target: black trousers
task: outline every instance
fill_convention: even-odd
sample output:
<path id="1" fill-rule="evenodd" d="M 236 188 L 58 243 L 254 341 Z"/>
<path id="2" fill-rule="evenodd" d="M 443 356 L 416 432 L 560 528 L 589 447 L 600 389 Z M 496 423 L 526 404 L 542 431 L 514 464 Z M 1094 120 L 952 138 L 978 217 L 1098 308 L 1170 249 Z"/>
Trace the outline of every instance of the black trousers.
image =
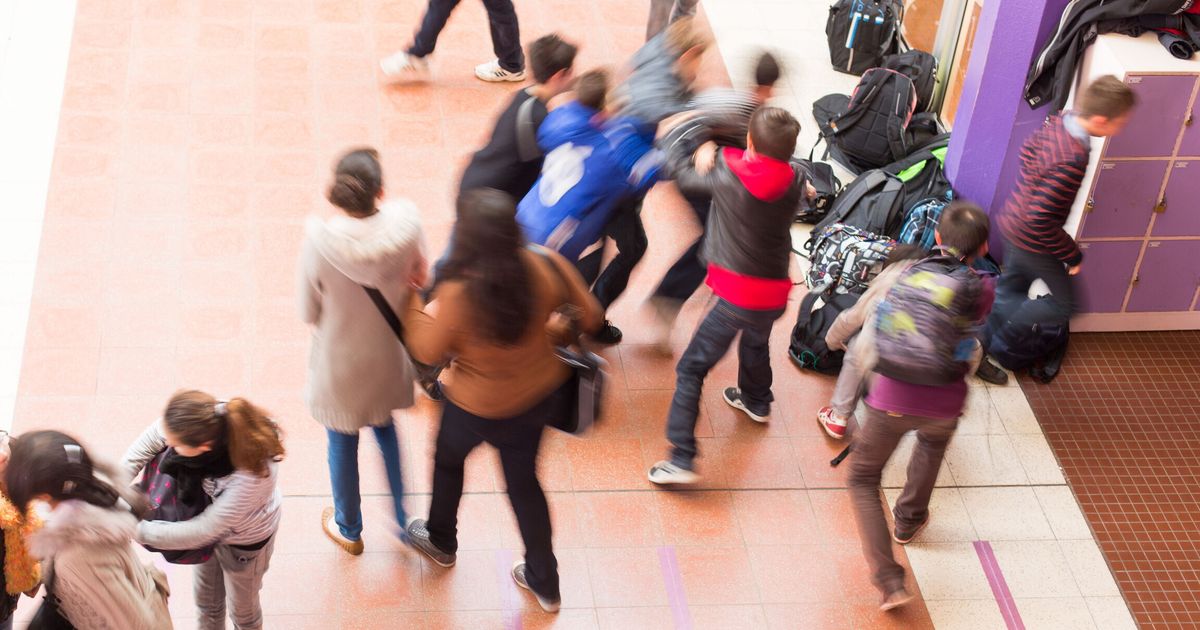
<path id="1" fill-rule="evenodd" d="M 431 508 L 427 525 L 431 542 L 441 550 L 452 553 L 457 551 L 457 513 L 463 490 L 465 458 L 484 441 L 499 451 L 508 494 L 524 544 L 528 583 L 533 590 L 544 597 L 555 599 L 560 597 L 557 563 L 552 546 L 552 529 L 548 505 L 537 475 L 537 459 L 543 429 L 552 415 L 566 413 L 568 387 L 564 385 L 528 411 L 508 419 L 486 419 L 467 412 L 448 399 L 445 404 L 436 444 Z"/>
<path id="2" fill-rule="evenodd" d="M 705 236 L 703 232 L 700 237 L 686 250 L 667 272 L 654 292 L 653 297 L 669 300 L 677 305 L 687 300 L 700 287 L 707 275 L 707 270 L 699 255 L 704 243 Z M 712 201 L 711 197 L 706 196 L 686 197 L 702 229 L 706 229 L 707 221 Z"/>
<path id="3" fill-rule="evenodd" d="M 648 248 L 648 239 L 641 217 L 644 196 L 630 199 L 622 203 L 605 230 L 605 236 L 615 242 L 619 252 L 600 273 L 604 252 L 603 247 L 579 259 L 576 264 L 585 282 L 592 286 L 592 291 L 603 308 L 607 309 L 617 300 L 627 287 L 630 276 Z"/>
<path id="4" fill-rule="evenodd" d="M 494 51 L 502 68 L 511 72 L 518 72 L 524 69 L 525 61 L 521 44 L 518 20 L 512 0 L 482 0 L 487 12 Z M 450 15 L 461 0 L 430 0 L 419 30 L 414 36 L 413 43 L 407 52 L 415 57 L 424 57 L 433 52 L 438 38 Z"/>
<path id="5" fill-rule="evenodd" d="M 1014 312 L 1015 308 L 1026 300 L 1030 288 L 1034 281 L 1040 279 L 1047 285 L 1051 293 L 1051 298 L 1064 318 L 1073 315 L 1077 306 L 1073 281 L 1065 265 L 1053 255 L 1029 252 L 1006 242 L 1005 247 L 1004 269 L 997 283 L 995 302 L 984 332 L 986 351 L 992 333 L 1003 326 L 1008 315 Z"/>

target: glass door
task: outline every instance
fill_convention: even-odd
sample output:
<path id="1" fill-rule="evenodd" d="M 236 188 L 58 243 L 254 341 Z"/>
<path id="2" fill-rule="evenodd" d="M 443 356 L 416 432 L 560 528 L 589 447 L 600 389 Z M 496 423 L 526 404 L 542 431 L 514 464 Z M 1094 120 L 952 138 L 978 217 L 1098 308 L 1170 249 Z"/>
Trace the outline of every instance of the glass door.
<path id="1" fill-rule="evenodd" d="M 970 58 L 983 5 L 983 0 L 941 0 L 941 10 L 932 51 L 938 61 L 938 80 L 935 89 L 934 99 L 940 119 L 947 129 L 952 129 L 960 102 L 963 85 Z M 911 0 L 914 5 L 924 0 Z"/>

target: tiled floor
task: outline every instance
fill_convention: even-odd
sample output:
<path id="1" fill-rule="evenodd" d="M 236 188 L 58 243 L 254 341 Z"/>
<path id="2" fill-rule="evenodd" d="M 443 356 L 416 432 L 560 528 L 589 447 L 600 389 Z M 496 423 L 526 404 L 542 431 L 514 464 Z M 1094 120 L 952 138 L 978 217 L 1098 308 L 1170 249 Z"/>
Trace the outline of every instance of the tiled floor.
<path id="1" fill-rule="evenodd" d="M 1166 629 L 1200 626 L 1200 468 L 1196 465 L 1200 458 L 1200 331 L 1072 335 L 1071 349 L 1061 375 L 1048 386 L 1022 380 L 1022 386 L 1068 479 L 1133 614 L 1142 628 Z"/>
<path id="2" fill-rule="evenodd" d="M 737 374 L 732 359 L 716 369 L 699 419 L 704 483 L 693 492 L 658 492 L 644 478 L 645 468 L 664 453 L 663 424 L 672 389 L 674 360 L 653 351 L 642 300 L 698 229 L 671 187 L 658 187 L 645 205 L 651 250 L 611 317 L 626 331 L 626 343 L 606 351 L 614 374 L 607 422 L 587 441 L 549 435 L 540 467 L 552 506 L 563 580 L 565 610 L 556 618 L 539 613 L 503 572 L 520 547 L 493 452 L 472 455 L 462 515 L 462 552 L 456 569 L 443 571 L 402 548 L 390 534 L 378 453 L 363 449 L 368 553 L 346 558 L 321 536 L 317 517 L 330 500 L 322 432 L 301 404 L 308 334 L 295 315 L 293 277 L 303 218 L 328 209 L 321 198 L 331 160 L 344 147 L 369 143 L 382 149 L 389 193 L 418 202 L 432 249 L 439 250 L 449 230 L 451 190 L 467 155 L 483 140 L 495 112 L 513 88 L 479 84 L 470 68 L 490 56 L 483 10 L 476 2 L 462 3 L 441 39 L 432 84 L 382 88 L 375 71 L 377 58 L 403 44 L 422 9 L 419 0 L 79 0 L 30 305 L 14 415 L 17 430 L 55 426 L 77 433 L 97 452 L 114 458 L 157 415 L 172 390 L 184 386 L 249 397 L 273 411 L 287 431 L 288 458 L 283 465 L 284 524 L 264 593 L 268 627 L 647 628 L 1004 628 L 1016 619 L 1028 628 L 1124 628 L 1129 616 L 1021 390 L 972 384 L 972 398 L 934 493 L 934 521 L 905 559 L 924 598 L 896 616 L 877 613 L 844 488 L 846 469 L 827 465 L 840 448 L 823 437 L 812 419 L 831 391 L 832 380 L 795 371 L 781 351 L 775 354 L 777 404 L 771 425 L 753 425 L 722 404 L 718 391 Z M 849 90 L 855 80 L 825 67 L 822 3 L 751 0 L 705 0 L 722 54 L 709 56 L 703 76 L 711 84 L 743 80 L 751 43 L 778 49 L 789 68 L 777 101 L 805 120 L 804 143 L 814 136 L 808 103 L 826 92 Z M 583 43 L 580 67 L 622 64 L 644 37 L 643 0 L 521 0 L 524 39 L 554 29 Z M 399 415 L 411 512 L 427 508 L 436 408 L 424 401 Z M 172 566 L 173 610 L 180 627 L 190 627 L 189 570 Z M 699 295 L 684 309 L 676 355 L 702 312 L 706 295 Z M 884 475 L 889 500 L 904 480 L 900 456 Z M 799 294 L 773 336 L 772 348 L 784 348 Z"/>

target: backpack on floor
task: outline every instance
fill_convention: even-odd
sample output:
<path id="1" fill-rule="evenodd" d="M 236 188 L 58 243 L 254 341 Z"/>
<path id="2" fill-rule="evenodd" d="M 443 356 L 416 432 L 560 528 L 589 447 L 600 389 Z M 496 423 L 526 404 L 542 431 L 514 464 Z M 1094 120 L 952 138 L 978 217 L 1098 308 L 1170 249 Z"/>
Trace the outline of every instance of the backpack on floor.
<path id="1" fill-rule="evenodd" d="M 914 49 L 887 56 L 883 62 L 882 67 L 900 72 L 911 79 L 917 94 L 917 112 L 928 112 L 932 103 L 938 65 L 937 60 L 931 53 Z"/>
<path id="2" fill-rule="evenodd" d="M 1061 348 L 1066 346 L 1069 335 L 1069 320 L 1063 317 L 1060 309 L 1049 296 L 1041 296 L 1036 299 L 1026 299 L 1007 317 L 1003 326 L 993 332 L 989 341 L 988 354 L 1005 368 L 1014 371 L 1030 368 L 1056 356 Z"/>
<path id="3" fill-rule="evenodd" d="M 829 146 L 833 155 L 850 170 L 856 173 L 890 164 L 909 156 L 911 143 L 906 133 L 917 107 L 917 93 L 911 79 L 899 72 L 883 68 L 871 68 L 865 72 L 851 96 L 846 110 L 820 127 L 820 135 Z"/>
<path id="4" fill-rule="evenodd" d="M 903 17 L 903 4 L 892 0 L 837 0 L 830 8 L 825 31 L 827 36 L 831 64 L 836 71 L 859 75 L 868 69 L 880 66 L 886 56 L 900 51 L 902 47 L 900 27 Z"/>
<path id="5" fill-rule="evenodd" d="M 975 317 L 982 291 L 982 280 L 972 269 L 939 248 L 933 256 L 918 262 L 903 273 L 878 306 L 874 324 L 878 357 L 875 370 L 889 378 L 908 383 L 933 386 L 947 385 L 963 378 L 967 373 L 970 358 L 977 343 L 975 335 Z"/>
<path id="6" fill-rule="evenodd" d="M 932 250 L 936 244 L 936 231 L 943 211 L 950 201 L 949 197 L 931 197 L 917 203 L 907 214 L 897 242 L 916 245 L 928 251 Z"/>
<path id="7" fill-rule="evenodd" d="M 833 351 L 825 344 L 825 337 L 839 314 L 855 305 L 859 298 L 858 294 L 838 294 L 830 292 L 825 293 L 810 291 L 801 302 L 796 323 L 791 334 L 788 356 L 798 367 L 815 371 L 824 374 L 837 374 L 840 370 L 844 356 L 844 350 Z M 821 308 L 814 308 L 818 298 L 823 301 Z"/>
<path id="8" fill-rule="evenodd" d="M 809 254 L 810 268 L 806 276 L 806 283 L 811 291 L 824 291 L 830 294 L 863 293 L 882 269 L 885 260 L 895 245 L 895 241 L 887 237 L 870 233 L 855 227 L 842 224 L 834 224 L 816 231 L 806 244 Z"/>
<path id="9" fill-rule="evenodd" d="M 837 223 L 848 225 L 873 233 L 893 238 L 898 235 L 904 219 L 904 183 L 895 176 L 880 170 L 872 170 L 864 173 L 851 182 L 833 203 L 826 217 L 817 224 L 815 231 Z"/>
<path id="10" fill-rule="evenodd" d="M 945 174 L 944 162 L 948 149 L 950 134 L 946 133 L 934 137 L 927 143 L 915 149 L 907 156 L 882 168 L 884 172 L 894 175 L 903 182 L 903 205 L 906 212 L 925 199 L 953 195 L 951 184 Z"/>
<path id="11" fill-rule="evenodd" d="M 817 193 L 816 197 L 811 200 L 803 199 L 801 211 L 797 215 L 794 221 L 815 224 L 823 220 L 828 213 L 837 197 L 842 193 L 844 186 L 833 170 L 832 166 L 826 163 L 800 159 L 793 162 L 805 170 L 808 176 L 808 180 L 813 186 Z"/>

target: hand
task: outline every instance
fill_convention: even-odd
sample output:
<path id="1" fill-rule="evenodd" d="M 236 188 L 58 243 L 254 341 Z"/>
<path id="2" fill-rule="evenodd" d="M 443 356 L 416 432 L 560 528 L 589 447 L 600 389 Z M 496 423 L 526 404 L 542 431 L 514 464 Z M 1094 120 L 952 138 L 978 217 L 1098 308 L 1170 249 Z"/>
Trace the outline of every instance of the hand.
<path id="1" fill-rule="evenodd" d="M 1081 264 L 1079 265 L 1075 265 L 1068 268 L 1068 274 L 1071 276 L 1075 276 L 1080 272 L 1081 268 Z"/>
<path id="2" fill-rule="evenodd" d="M 810 183 L 806 183 L 805 197 L 809 200 L 815 199 L 817 195 L 817 191 L 814 186 Z"/>
<path id="3" fill-rule="evenodd" d="M 697 172 L 702 175 L 706 174 L 715 166 L 717 146 L 714 142 L 709 141 L 699 147 L 694 156 L 694 164 Z"/>

